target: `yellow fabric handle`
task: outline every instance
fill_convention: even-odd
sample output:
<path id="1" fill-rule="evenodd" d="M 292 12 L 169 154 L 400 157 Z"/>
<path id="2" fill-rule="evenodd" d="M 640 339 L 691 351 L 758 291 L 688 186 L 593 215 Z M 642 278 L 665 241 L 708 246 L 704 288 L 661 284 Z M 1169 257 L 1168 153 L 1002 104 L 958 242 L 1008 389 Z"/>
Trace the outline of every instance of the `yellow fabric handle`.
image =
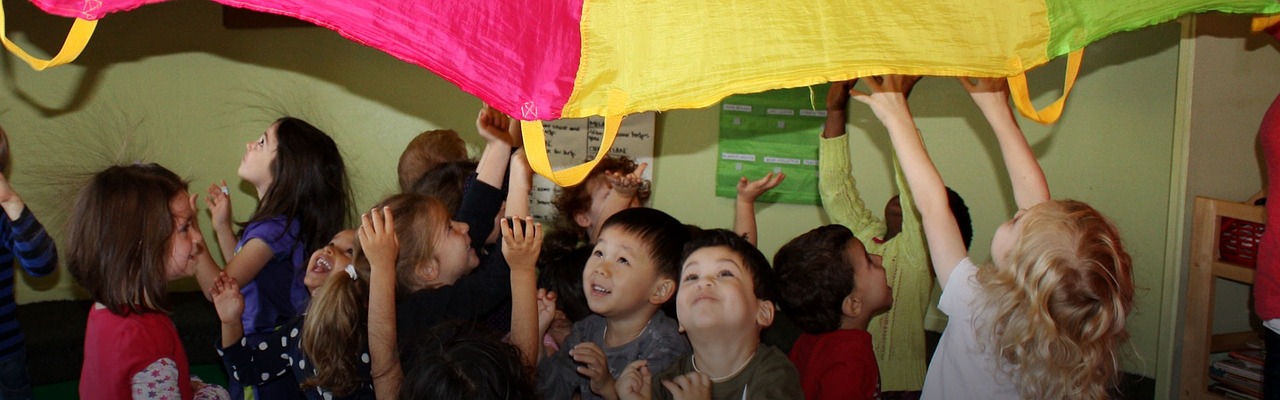
<path id="1" fill-rule="evenodd" d="M 532 169 L 537 173 L 549 179 L 559 186 L 571 186 L 581 183 L 610 150 L 618 132 L 622 120 L 625 116 L 615 112 L 625 108 L 627 96 L 618 90 L 611 90 L 608 97 L 608 106 L 609 114 L 605 116 L 605 127 L 600 148 L 592 160 L 582 164 L 558 171 L 552 171 L 546 146 L 545 133 L 541 121 L 522 121 L 523 140 L 528 160 Z"/>
<path id="2" fill-rule="evenodd" d="M 1251 30 L 1255 33 L 1261 32 L 1280 22 L 1280 15 L 1261 15 L 1253 17 L 1251 24 Z"/>
<path id="3" fill-rule="evenodd" d="M 1037 110 L 1030 100 L 1025 72 L 1007 78 L 1009 85 L 1011 96 L 1016 107 L 1025 117 L 1042 124 L 1052 124 L 1060 118 L 1067 98 L 1077 78 L 1081 64 L 1084 49 L 1082 48 L 1069 53 L 1063 92 L 1060 98 L 1041 110 Z"/>
<path id="4" fill-rule="evenodd" d="M 3 4 L 0 0 L 0 42 L 11 52 L 27 63 L 35 70 L 40 71 L 68 63 L 76 59 L 84 49 L 96 28 L 97 20 L 76 19 L 59 53 L 49 60 L 44 60 L 34 57 L 9 40 L 5 28 Z"/>

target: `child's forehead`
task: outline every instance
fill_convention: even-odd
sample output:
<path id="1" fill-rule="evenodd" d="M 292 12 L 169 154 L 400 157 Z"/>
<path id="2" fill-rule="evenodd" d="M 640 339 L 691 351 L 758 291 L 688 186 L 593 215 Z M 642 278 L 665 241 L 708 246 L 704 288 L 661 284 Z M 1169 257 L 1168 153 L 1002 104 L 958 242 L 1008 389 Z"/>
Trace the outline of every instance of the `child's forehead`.
<path id="1" fill-rule="evenodd" d="M 746 265 L 743 256 L 737 252 L 726 246 L 712 246 L 698 249 L 693 252 L 686 258 L 682 264 L 682 272 L 692 268 L 699 269 L 716 268 L 714 269 L 726 268 L 748 274 L 753 275 L 751 270 Z"/>
<path id="2" fill-rule="evenodd" d="M 601 233 L 598 244 L 602 244 L 624 248 L 630 251 L 641 252 L 648 252 L 650 247 L 645 238 L 629 229 L 615 225 L 604 229 Z"/>

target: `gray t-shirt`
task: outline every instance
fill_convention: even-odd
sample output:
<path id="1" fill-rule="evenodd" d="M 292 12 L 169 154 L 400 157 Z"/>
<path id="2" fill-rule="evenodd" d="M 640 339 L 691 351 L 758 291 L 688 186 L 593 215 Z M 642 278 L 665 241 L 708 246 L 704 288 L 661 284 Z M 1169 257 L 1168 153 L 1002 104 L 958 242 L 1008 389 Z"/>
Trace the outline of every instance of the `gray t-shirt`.
<path id="1" fill-rule="evenodd" d="M 710 397 L 714 400 L 803 400 L 804 396 L 798 371 L 787 357 L 776 348 L 768 345 L 761 344 L 756 353 L 740 373 L 723 382 L 713 382 Z M 656 400 L 669 400 L 673 398 L 671 393 L 661 382 L 695 371 L 692 362 L 693 353 L 691 352 L 681 358 L 669 368 L 653 376 L 652 385 L 652 398 Z"/>
<path id="2" fill-rule="evenodd" d="M 573 329 L 558 352 L 542 360 L 538 365 L 537 376 L 539 393 L 546 399 L 570 399 L 575 392 L 579 392 L 583 400 L 603 398 L 590 391 L 590 380 L 580 375 L 576 370 L 579 366 L 568 353 L 574 346 L 587 341 L 594 342 L 604 350 L 611 375 L 616 378 L 630 363 L 646 358 L 651 371 L 664 370 L 683 354 L 692 351 L 686 336 L 680 333 L 677 322 L 658 310 L 650 320 L 641 335 L 625 345 L 610 348 L 604 346 L 606 319 L 593 314 L 574 324 Z"/>

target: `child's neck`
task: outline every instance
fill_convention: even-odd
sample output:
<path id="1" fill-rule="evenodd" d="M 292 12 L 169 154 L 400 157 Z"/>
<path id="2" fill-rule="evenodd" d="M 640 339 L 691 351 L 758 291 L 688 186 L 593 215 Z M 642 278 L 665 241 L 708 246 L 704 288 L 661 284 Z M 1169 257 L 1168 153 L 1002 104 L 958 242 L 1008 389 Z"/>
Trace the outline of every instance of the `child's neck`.
<path id="1" fill-rule="evenodd" d="M 604 335 L 604 347 L 610 348 L 625 345 L 631 342 L 637 338 L 643 333 L 652 317 L 654 313 L 648 313 L 638 312 L 628 316 L 619 316 L 606 318 L 606 325 Z"/>
<path id="2" fill-rule="evenodd" d="M 759 331 L 748 329 L 739 331 L 746 334 L 727 337 L 723 335 L 702 335 L 690 334 L 689 338 L 693 349 L 693 362 L 697 370 L 710 376 L 713 381 L 723 381 L 731 378 L 742 371 L 755 355 L 760 345 Z"/>
<path id="3" fill-rule="evenodd" d="M 867 330 L 871 319 L 871 315 L 865 315 L 867 316 L 851 317 L 846 316 L 841 319 L 840 329 L 844 330 L 846 329 Z"/>

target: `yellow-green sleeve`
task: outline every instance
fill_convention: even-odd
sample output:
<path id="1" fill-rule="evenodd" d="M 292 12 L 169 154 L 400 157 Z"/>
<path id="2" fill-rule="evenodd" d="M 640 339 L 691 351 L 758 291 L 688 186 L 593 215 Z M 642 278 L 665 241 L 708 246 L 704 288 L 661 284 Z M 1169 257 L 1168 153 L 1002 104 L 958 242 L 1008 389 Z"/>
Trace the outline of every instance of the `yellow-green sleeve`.
<path id="1" fill-rule="evenodd" d="M 867 208 L 856 187 L 856 182 L 851 173 L 850 153 L 848 143 L 848 134 L 833 138 L 820 138 L 819 147 L 819 175 L 818 180 L 820 196 L 824 209 L 833 222 L 847 227 L 852 230 L 856 237 L 865 244 L 871 244 L 873 238 L 883 235 L 886 230 L 884 222 L 874 216 L 871 210 Z"/>

